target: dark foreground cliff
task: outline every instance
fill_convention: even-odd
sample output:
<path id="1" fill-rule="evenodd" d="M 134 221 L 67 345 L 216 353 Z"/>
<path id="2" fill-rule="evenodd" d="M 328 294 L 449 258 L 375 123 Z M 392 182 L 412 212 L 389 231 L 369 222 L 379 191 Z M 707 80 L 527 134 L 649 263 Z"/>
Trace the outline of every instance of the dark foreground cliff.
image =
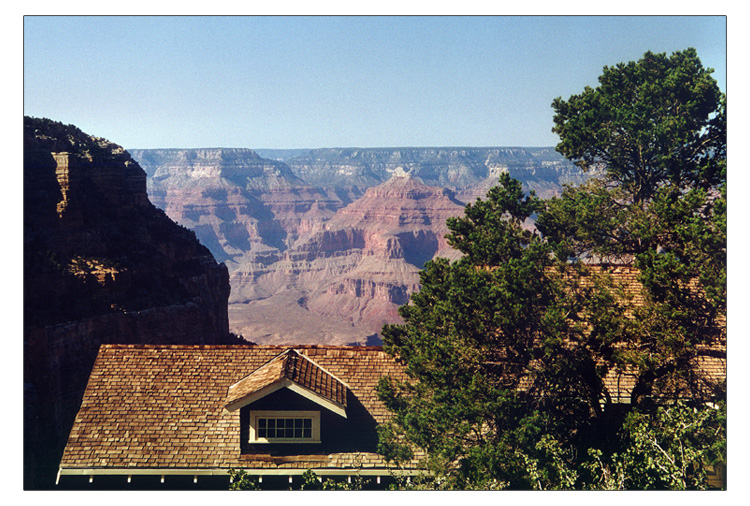
<path id="1" fill-rule="evenodd" d="M 227 268 L 216 262 L 210 252 L 197 241 L 193 232 L 176 224 L 148 201 L 145 173 L 124 149 L 101 138 L 91 137 L 75 127 L 44 119 L 24 118 L 24 477 L 26 489 L 53 487 L 57 463 L 84 389 L 100 343 L 213 344 L 230 342 L 227 311 L 229 287 Z"/>

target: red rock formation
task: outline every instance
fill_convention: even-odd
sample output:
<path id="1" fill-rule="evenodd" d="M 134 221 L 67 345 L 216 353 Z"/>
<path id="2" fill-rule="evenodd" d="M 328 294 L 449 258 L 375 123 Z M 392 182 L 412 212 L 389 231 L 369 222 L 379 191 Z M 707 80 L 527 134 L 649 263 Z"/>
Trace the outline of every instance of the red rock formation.
<path id="1" fill-rule="evenodd" d="M 450 190 L 426 186 L 414 178 L 397 176 L 381 185 L 368 189 L 364 197 L 341 209 L 329 220 L 301 238 L 274 262 L 246 264 L 230 274 L 233 288 L 230 300 L 230 317 L 233 329 L 257 342 L 294 342 L 340 344 L 365 341 L 381 330 L 383 324 L 401 322 L 397 310 L 419 286 L 419 271 L 425 262 L 437 256 L 457 257 L 457 253 L 448 246 L 444 237 L 448 231 L 445 223 L 448 217 L 460 215 L 464 207 L 452 198 Z M 315 329 L 325 329 L 316 336 Z"/>
<path id="2" fill-rule="evenodd" d="M 418 286 L 418 270 L 433 256 L 456 256 L 445 241 L 445 219 L 462 213 L 464 203 L 483 197 L 502 172 L 507 172 L 543 194 L 559 190 L 563 181 L 574 182 L 581 178 L 580 170 L 549 148 L 346 148 L 313 150 L 279 161 L 261 159 L 255 151 L 246 149 L 136 150 L 131 151 L 150 175 L 149 196 L 174 219 L 190 229 L 229 267 L 232 290 L 229 309 L 232 330 L 256 342 L 299 343 L 342 343 L 359 341 L 380 331 L 383 323 L 399 322 L 396 310 Z"/>

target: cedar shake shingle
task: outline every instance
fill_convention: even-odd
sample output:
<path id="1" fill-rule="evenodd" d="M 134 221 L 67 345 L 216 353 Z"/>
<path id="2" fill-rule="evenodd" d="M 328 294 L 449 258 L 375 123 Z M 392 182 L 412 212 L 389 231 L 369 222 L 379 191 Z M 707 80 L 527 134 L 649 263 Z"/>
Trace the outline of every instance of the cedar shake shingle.
<path id="1" fill-rule="evenodd" d="M 269 462 L 266 455 L 241 455 L 239 410 L 230 413 L 224 407 L 231 386 L 246 378 L 289 348 L 284 346 L 257 346 L 249 345 L 215 346 L 101 345 L 82 403 L 61 461 L 61 469 L 90 468 L 127 468 L 136 465 L 140 468 L 272 468 L 349 467 L 355 461 L 367 467 L 386 467 L 381 456 L 366 453 L 326 455 L 322 464 L 320 455 L 301 456 L 298 461 L 278 460 Z M 378 347 L 295 346 L 296 353 L 312 358 L 311 363 L 299 355 L 289 367 L 291 376 L 306 385 L 316 385 L 320 393 L 340 399 L 341 393 L 331 385 L 348 385 L 350 392 L 371 415 L 376 423 L 384 422 L 386 415 L 385 406 L 378 400 L 374 389 L 380 377 L 387 374 L 404 379 L 403 370 Z"/>

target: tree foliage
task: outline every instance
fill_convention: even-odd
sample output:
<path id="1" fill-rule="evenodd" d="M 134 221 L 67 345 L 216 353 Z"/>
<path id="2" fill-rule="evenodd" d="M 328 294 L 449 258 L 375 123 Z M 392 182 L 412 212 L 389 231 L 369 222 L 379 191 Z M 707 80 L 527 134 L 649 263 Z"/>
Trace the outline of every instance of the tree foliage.
<path id="1" fill-rule="evenodd" d="M 260 485 L 258 479 L 251 476 L 241 469 L 230 468 L 228 472 L 230 480 L 229 490 L 260 490 Z"/>
<path id="2" fill-rule="evenodd" d="M 623 425 L 624 451 L 620 454 L 615 453 L 605 462 L 602 458 L 602 452 L 595 449 L 588 449 L 593 461 L 586 464 L 591 471 L 592 482 L 589 487 L 614 490 L 621 489 L 661 489 L 684 490 L 705 488 L 708 466 L 720 465 L 724 461 L 726 453 L 726 406 L 723 402 L 717 406 L 692 407 L 682 402 L 673 405 L 659 407 L 652 415 L 635 410 L 629 414 Z"/>
<path id="3" fill-rule="evenodd" d="M 395 416 L 381 427 L 381 452 L 397 463 L 420 454 L 435 488 L 511 488 L 534 489 L 607 488 L 704 488 L 706 477 L 696 470 L 708 458 L 720 458 L 723 418 L 707 402 L 723 402 L 725 389 L 700 373 L 701 354 L 724 342 L 726 309 L 726 194 L 724 98 L 692 49 L 669 56 L 647 53 L 641 61 L 605 68 L 598 87 L 566 101 L 555 99 L 555 131 L 561 135 L 558 150 L 585 167 L 603 163 L 605 175 L 547 202 L 524 193 L 520 183 L 504 174 L 485 199 L 466 206 L 464 216 L 449 220 L 448 242 L 464 255 L 454 263 L 441 258 L 426 264 L 421 276 L 421 288 L 399 312 L 406 323 L 383 328 L 384 348 L 403 364 L 409 381 L 381 380 L 378 394 Z M 635 304 L 626 288 L 604 270 L 590 267 L 591 259 L 636 265 L 645 298 Z M 603 380 L 610 371 L 628 372 L 636 378 L 629 405 L 614 401 Z M 702 422 L 678 434 L 670 418 L 692 413 Z M 670 458 L 656 466 L 655 447 Z M 668 406 L 678 399 L 685 399 L 684 410 Z M 699 424 L 701 437 L 688 437 Z M 536 230 L 527 224 L 535 216 Z"/>
<path id="4" fill-rule="evenodd" d="M 360 474 L 356 474 L 348 479 L 321 478 L 312 470 L 308 469 L 302 476 L 301 490 L 320 490 L 329 491 L 340 490 L 349 491 L 362 490 L 365 485 L 369 484 L 369 480 L 364 480 Z"/>
<path id="5" fill-rule="evenodd" d="M 694 48 L 668 55 L 648 52 L 637 62 L 620 63 L 613 67 L 605 67 L 597 88 L 586 87 L 581 95 L 575 95 L 566 101 L 558 97 L 552 104 L 555 111 L 553 131 L 562 138 L 556 149 L 585 169 L 598 165 L 606 166 L 607 175 L 628 192 L 636 202 L 646 201 L 665 182 L 684 187 L 708 188 L 721 182 L 722 168 L 720 162 L 725 156 L 726 144 L 725 98 L 711 76 L 712 70 L 703 67 Z"/>

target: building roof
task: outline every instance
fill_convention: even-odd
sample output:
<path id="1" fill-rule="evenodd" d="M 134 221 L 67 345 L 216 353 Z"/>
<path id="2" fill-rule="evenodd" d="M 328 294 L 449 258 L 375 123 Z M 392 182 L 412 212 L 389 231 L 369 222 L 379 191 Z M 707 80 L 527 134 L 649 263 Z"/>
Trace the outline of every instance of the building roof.
<path id="1" fill-rule="evenodd" d="M 290 456 L 278 459 L 242 454 L 240 447 L 240 409 L 226 410 L 227 401 L 239 399 L 282 374 L 319 395 L 341 404 L 344 387 L 364 407 L 375 422 L 380 423 L 386 419 L 387 409 L 377 398 L 375 387 L 380 377 L 387 374 L 403 379 L 403 370 L 379 347 L 294 346 L 294 352 L 278 357 L 289 347 L 244 345 L 221 346 L 102 345 L 92 371 L 82 404 L 71 431 L 60 465 L 62 475 L 94 470 L 193 469 L 264 468 L 306 469 L 311 468 L 386 467 L 380 455 L 370 453 Z"/>

